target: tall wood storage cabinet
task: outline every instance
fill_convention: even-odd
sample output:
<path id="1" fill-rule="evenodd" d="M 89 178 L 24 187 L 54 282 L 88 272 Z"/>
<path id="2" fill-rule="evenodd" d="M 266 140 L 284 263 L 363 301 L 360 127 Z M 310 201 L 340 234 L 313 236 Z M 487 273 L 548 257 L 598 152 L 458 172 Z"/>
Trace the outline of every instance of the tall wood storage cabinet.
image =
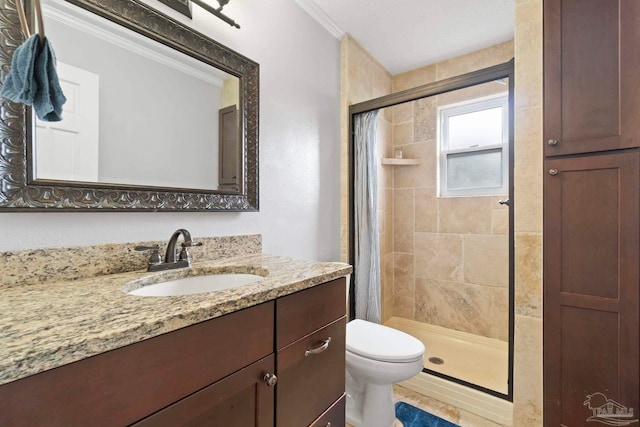
<path id="1" fill-rule="evenodd" d="M 640 57 L 640 2 L 633 0 L 544 0 L 544 192 L 544 414 L 545 426 L 622 425 L 612 423 L 637 420 L 640 412 L 639 292 L 640 272 Z"/>

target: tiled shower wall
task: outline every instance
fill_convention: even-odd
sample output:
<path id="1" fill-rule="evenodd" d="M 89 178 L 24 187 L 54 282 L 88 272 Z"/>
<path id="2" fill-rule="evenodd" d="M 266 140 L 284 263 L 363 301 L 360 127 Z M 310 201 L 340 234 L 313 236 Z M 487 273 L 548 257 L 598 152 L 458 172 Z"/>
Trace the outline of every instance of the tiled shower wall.
<path id="1" fill-rule="evenodd" d="M 341 173 L 343 178 L 348 176 L 349 161 L 348 150 L 349 137 L 348 132 L 348 106 L 391 93 L 392 82 L 390 73 L 350 36 L 346 34 L 341 43 L 341 77 L 342 135 Z M 381 264 L 382 316 L 390 317 L 388 312 L 393 305 L 393 242 L 392 208 L 392 171 L 378 164 L 379 198 L 379 220 Z M 392 150 L 392 111 L 382 111 L 378 118 L 378 157 L 388 156 Z M 348 179 L 342 179 L 342 203 L 342 260 L 348 263 Z"/>
<path id="2" fill-rule="evenodd" d="M 393 107 L 393 149 L 403 149 L 404 157 L 421 159 L 420 166 L 392 166 L 393 178 L 394 278 L 393 315 L 506 341 L 508 336 L 508 209 L 497 202 L 501 199 L 507 198 L 507 194 L 492 196 L 464 197 L 438 197 L 438 171 L 437 111 L 438 107 L 497 94 L 507 94 L 508 86 L 503 82 L 492 82 L 428 98 Z M 496 61 L 486 66 L 508 61 L 513 55 L 511 42 L 453 60 L 460 70 L 465 63 L 471 64 L 465 72 L 473 70 L 477 55 Z M 422 68 L 393 78 L 401 84 L 408 78 L 415 82 L 420 80 L 410 74 L 423 72 Z M 439 64 L 430 67 L 434 76 Z"/>
<path id="3" fill-rule="evenodd" d="M 471 88 L 382 110 L 378 121 L 378 157 L 392 157 L 394 148 L 403 148 L 404 156 L 423 159 L 420 166 L 379 166 L 379 214 L 382 292 L 382 321 L 394 316 L 399 316 L 499 339 L 508 339 L 508 242 L 508 210 L 497 203 L 498 199 L 507 197 L 436 198 L 437 170 L 436 105 L 457 102 L 464 98 L 481 96 L 507 90 L 504 85 L 490 83 L 478 88 Z M 342 92 L 343 117 L 347 117 L 349 105 L 508 61 L 513 57 L 513 42 L 508 42 L 463 56 L 397 75 L 392 76 L 348 34 L 342 41 Z M 348 176 L 348 120 L 343 120 L 343 176 Z M 343 218 L 347 218 L 348 198 L 347 181 L 343 180 Z M 347 227 L 343 227 L 343 260 L 348 260 Z"/>

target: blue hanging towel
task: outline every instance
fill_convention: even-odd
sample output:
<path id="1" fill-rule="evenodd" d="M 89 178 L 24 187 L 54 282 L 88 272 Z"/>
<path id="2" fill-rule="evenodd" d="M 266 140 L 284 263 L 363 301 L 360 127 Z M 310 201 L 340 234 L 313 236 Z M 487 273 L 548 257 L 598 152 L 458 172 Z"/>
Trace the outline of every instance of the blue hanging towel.
<path id="1" fill-rule="evenodd" d="M 54 53 L 47 38 L 40 44 L 39 35 L 35 34 L 29 38 L 15 50 L 12 60 L 11 69 L 0 91 L 0 95 L 12 101 L 33 106 L 39 119 L 51 122 L 61 120 L 62 108 L 66 100 L 59 83 L 56 67 L 56 61 Z"/>

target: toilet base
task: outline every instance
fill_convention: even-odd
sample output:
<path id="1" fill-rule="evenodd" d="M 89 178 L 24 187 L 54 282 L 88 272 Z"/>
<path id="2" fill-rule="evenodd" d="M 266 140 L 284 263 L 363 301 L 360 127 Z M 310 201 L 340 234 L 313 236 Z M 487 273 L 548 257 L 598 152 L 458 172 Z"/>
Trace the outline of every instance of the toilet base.
<path id="1" fill-rule="evenodd" d="M 393 392 L 392 385 L 386 385 L 368 384 L 358 391 L 358 387 L 347 387 L 346 416 L 347 422 L 355 427 L 393 427 L 395 422 L 395 408 L 393 400 Z"/>

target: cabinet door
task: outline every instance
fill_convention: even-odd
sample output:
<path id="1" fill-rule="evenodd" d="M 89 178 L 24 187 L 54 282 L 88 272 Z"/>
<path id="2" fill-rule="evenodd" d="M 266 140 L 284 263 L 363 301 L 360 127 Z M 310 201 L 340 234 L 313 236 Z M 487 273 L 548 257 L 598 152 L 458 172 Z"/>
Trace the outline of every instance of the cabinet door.
<path id="1" fill-rule="evenodd" d="M 640 2 L 632 0 L 544 0 L 544 122 L 545 156 L 601 151 L 640 146 L 640 83 L 640 50 L 637 46 L 640 39 Z"/>
<path id="2" fill-rule="evenodd" d="M 618 153 L 545 160 L 544 263 L 544 408 L 545 426 L 572 426 L 587 425 L 587 419 L 605 424 L 606 411 L 627 415 L 627 419 L 637 420 L 639 408 L 639 302 L 640 170 L 640 154 L 638 149 Z M 620 421 L 626 418 L 618 416 L 610 419 Z"/>
<path id="3" fill-rule="evenodd" d="M 182 426 L 197 427 L 223 426 L 228 427 L 274 427 L 274 387 L 268 386 L 264 379 L 265 374 L 274 372 L 274 356 L 271 355 L 227 377 L 135 424 L 136 427 L 157 427 L 161 426 L 172 427 Z"/>

